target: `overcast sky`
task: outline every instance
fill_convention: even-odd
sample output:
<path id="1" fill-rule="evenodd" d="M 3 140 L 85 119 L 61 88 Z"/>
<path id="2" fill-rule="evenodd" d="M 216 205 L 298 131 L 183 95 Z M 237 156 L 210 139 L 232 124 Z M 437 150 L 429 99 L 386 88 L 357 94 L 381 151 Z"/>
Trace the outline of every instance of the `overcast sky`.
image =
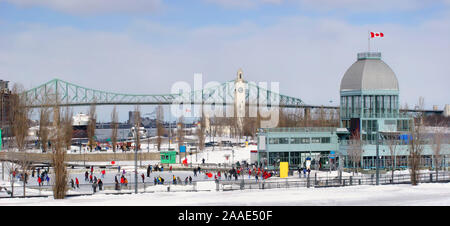
<path id="1" fill-rule="evenodd" d="M 395 72 L 399 80 L 401 106 L 407 103 L 411 107 L 416 104 L 419 96 L 425 97 L 426 108 L 436 105 L 441 109 L 449 103 L 450 65 L 450 0 L 242 0 L 63 0 L 0 0 L 0 79 L 23 84 L 28 89 L 57 78 L 88 87 L 109 91 L 136 94 L 154 94 L 169 93 L 172 85 L 179 80 L 193 84 L 194 73 L 203 73 L 203 82 L 215 81 L 224 82 L 235 78 L 238 69 L 243 68 L 245 80 L 259 82 L 279 82 L 281 94 L 300 98 L 309 105 L 339 105 L 339 83 L 345 72 L 355 62 L 357 52 L 367 51 L 368 31 L 384 32 L 385 38 L 373 40 L 372 47 L 382 52 L 382 58 Z M 125 119 L 134 106 L 121 107 L 120 118 Z M 109 120 L 109 106 L 99 110 L 100 117 Z M 144 112 L 152 111 L 147 107 L 142 107 Z"/>

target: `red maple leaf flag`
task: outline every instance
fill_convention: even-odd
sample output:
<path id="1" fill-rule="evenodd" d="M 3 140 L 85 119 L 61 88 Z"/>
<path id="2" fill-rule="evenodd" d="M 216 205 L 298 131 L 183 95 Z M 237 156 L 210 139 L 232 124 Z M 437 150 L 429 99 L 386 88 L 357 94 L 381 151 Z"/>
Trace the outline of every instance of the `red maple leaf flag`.
<path id="1" fill-rule="evenodd" d="M 370 32 L 371 38 L 380 37 L 384 37 L 384 34 L 381 32 Z"/>

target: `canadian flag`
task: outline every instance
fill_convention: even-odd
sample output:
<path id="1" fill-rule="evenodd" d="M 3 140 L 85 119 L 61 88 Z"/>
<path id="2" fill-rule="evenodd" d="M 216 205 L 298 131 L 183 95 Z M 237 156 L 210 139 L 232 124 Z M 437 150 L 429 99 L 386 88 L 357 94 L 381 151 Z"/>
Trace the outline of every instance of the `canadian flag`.
<path id="1" fill-rule="evenodd" d="M 380 37 L 384 37 L 384 34 L 380 32 L 370 32 L 371 38 Z"/>

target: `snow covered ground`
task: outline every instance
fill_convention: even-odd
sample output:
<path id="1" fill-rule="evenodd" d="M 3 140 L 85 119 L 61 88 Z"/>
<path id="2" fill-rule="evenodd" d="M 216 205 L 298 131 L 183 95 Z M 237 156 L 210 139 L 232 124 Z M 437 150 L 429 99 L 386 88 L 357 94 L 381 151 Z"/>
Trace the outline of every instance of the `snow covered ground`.
<path id="1" fill-rule="evenodd" d="M 0 205 L 4 206 L 13 205 L 50 206 L 60 206 L 97 205 L 107 206 L 111 205 L 132 206 L 200 206 L 204 205 L 209 206 L 225 206 L 229 205 L 238 206 L 254 205 L 259 206 L 282 206 L 289 205 L 300 206 L 304 205 L 321 206 L 325 205 L 334 206 L 348 205 L 379 206 L 388 206 L 392 205 L 407 206 L 427 205 L 440 206 L 446 206 L 450 205 L 450 183 L 438 183 L 434 184 L 421 184 L 417 186 L 405 185 L 361 186 L 326 188 L 300 188 L 286 189 L 252 190 L 221 192 L 165 192 L 136 194 L 114 195 L 98 194 L 91 196 L 84 196 L 67 198 L 63 200 L 55 200 L 52 198 L 30 198 L 0 199 Z"/>
<path id="2" fill-rule="evenodd" d="M 228 205 L 238 206 L 245 205 L 275 206 L 282 205 L 369 205 L 373 206 L 382 205 L 450 205 L 450 183 L 436 183 L 434 184 L 422 184 L 418 186 L 404 185 L 358 186 L 323 188 L 296 188 L 282 189 L 206 192 L 202 191 L 196 192 L 167 192 L 166 186 L 149 186 L 146 191 L 154 191 L 154 193 L 111 195 L 103 191 L 91 196 L 70 197 L 64 200 L 55 200 L 51 198 L 16 198 L 12 199 L 6 198 L 0 198 L 0 205 L 59 205 L 165 205 L 172 206 L 185 205 L 189 206 L 206 205 L 213 205 L 217 206 Z M 236 147 L 232 148 L 208 147 L 204 152 L 187 156 L 188 162 L 199 163 L 204 159 L 206 163 L 230 163 L 238 161 L 250 161 L 250 150 L 256 150 L 256 145 L 240 148 Z M 164 172 L 155 172 L 145 180 L 151 183 L 154 176 L 161 176 L 170 182 L 172 175 L 180 176 L 182 180 L 187 176 L 193 176 L 192 171 L 176 171 L 169 173 L 166 168 Z M 126 170 L 130 183 L 133 183 L 134 161 L 117 161 L 116 164 Z M 84 181 L 84 173 L 86 169 L 69 170 L 70 178 L 78 177 L 82 184 L 89 184 Z M 112 183 L 118 171 L 114 169 L 108 169 L 103 183 Z M 317 172 L 313 170 L 311 174 L 317 173 L 317 177 L 337 177 L 337 171 L 325 171 Z M 52 195 L 51 191 L 38 191 L 34 189 L 27 189 L 27 195 Z M 142 161 L 144 167 L 139 169 L 139 174 L 146 174 L 145 165 L 156 164 L 160 161 Z M 69 192 L 69 194 L 84 193 L 90 193 L 91 188 L 87 186 L 79 190 Z M 192 190 L 189 186 L 172 186 L 170 190 Z M 21 182 L 17 182 L 15 191 L 16 195 L 21 195 Z M 194 181 L 212 180 L 203 175 L 199 177 L 193 177 Z M 0 180 L 0 186 L 10 186 L 7 175 L 4 182 Z M 396 174 L 409 174 L 408 170 L 394 172 Z M 96 166 L 110 164 L 107 162 L 95 162 Z M 94 175 L 100 178 L 99 170 L 96 168 Z M 30 180 L 30 185 L 36 184 L 35 177 Z M 353 174 L 344 172 L 342 176 L 348 176 Z M 293 178 L 298 178 L 298 173 L 294 172 Z M 269 180 L 277 180 L 280 178 L 273 178 Z M 92 165 L 88 161 L 86 165 Z"/>

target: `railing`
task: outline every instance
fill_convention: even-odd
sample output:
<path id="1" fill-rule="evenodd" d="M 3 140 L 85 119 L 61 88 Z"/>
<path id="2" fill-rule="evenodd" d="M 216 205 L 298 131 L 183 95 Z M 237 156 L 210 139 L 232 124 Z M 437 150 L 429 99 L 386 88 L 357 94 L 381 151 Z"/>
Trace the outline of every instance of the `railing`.
<path id="1" fill-rule="evenodd" d="M 360 176 L 325 177 L 317 177 L 310 175 L 308 177 L 304 177 L 296 179 L 291 178 L 287 179 L 265 180 L 261 180 L 249 179 L 233 181 L 220 181 L 221 190 L 225 191 L 251 189 L 270 189 L 279 188 L 314 187 L 318 188 L 323 187 L 351 186 L 360 185 L 376 185 L 376 177 L 374 173 L 369 176 L 368 175 Z M 394 177 L 388 174 L 384 174 L 379 177 L 379 185 L 398 184 L 411 184 L 411 176 L 408 174 L 394 175 Z M 450 172 L 439 172 L 437 179 L 436 177 L 436 173 L 423 173 L 418 175 L 418 179 L 419 183 L 450 182 Z"/>
<path id="2" fill-rule="evenodd" d="M 357 54 L 357 58 L 358 60 L 367 59 L 381 59 L 381 52 L 361 52 L 363 53 L 359 53 Z"/>
<path id="3" fill-rule="evenodd" d="M 245 176 L 240 176 L 239 179 L 221 180 L 215 183 L 215 190 L 220 191 L 226 191 L 252 189 L 302 188 L 317 188 L 364 185 L 376 185 L 376 178 L 375 174 L 355 176 L 342 176 L 318 177 L 312 174 L 307 176 L 301 174 L 299 178 L 291 178 L 287 179 L 277 178 L 272 178 L 268 180 L 257 180 L 253 177 L 249 179 Z M 171 181 L 166 181 L 162 184 L 156 184 L 153 182 L 138 183 L 138 193 L 144 193 L 167 192 L 193 192 L 202 191 L 197 187 L 197 183 L 202 181 L 183 182 L 175 184 Z M 135 192 L 134 182 L 126 185 L 120 185 L 117 187 L 115 183 L 105 183 L 101 192 L 98 187 L 96 193 L 109 194 L 131 194 Z M 435 172 L 431 173 L 424 173 L 418 174 L 418 183 L 433 183 L 450 182 L 450 173 L 447 171 L 443 171 L 436 174 Z M 390 174 L 382 174 L 379 178 L 379 185 L 400 184 L 411 184 L 411 176 L 408 174 L 397 174 L 392 177 Z M 91 183 L 80 184 L 79 188 L 72 188 L 68 185 L 69 191 L 68 196 L 94 195 L 94 192 Z M 52 185 L 43 185 L 41 186 L 27 186 L 27 189 L 31 189 L 38 190 L 38 194 L 27 195 L 27 197 L 39 197 L 52 196 Z M 22 196 L 22 186 L 15 186 L 14 192 L 16 198 Z M 6 198 L 11 197 L 6 195 L 1 195 L 0 198 Z M 208 180 L 213 183 L 215 181 Z"/>
<path id="4" fill-rule="evenodd" d="M 341 116 L 345 118 L 408 118 L 411 116 L 406 113 L 367 113 L 362 113 L 362 114 L 358 112 L 357 113 L 345 112 L 345 111 L 341 113 Z"/>
<path id="5" fill-rule="evenodd" d="M 375 140 L 340 140 L 339 143 L 345 145 L 357 144 L 368 145 L 376 145 L 377 143 L 377 141 Z M 378 140 L 378 145 L 391 145 L 391 142 L 393 142 L 392 145 L 407 145 L 409 144 L 408 141 L 404 140 L 396 140 L 392 141 L 388 140 L 383 140 L 382 139 Z M 423 139 L 422 142 L 422 144 L 427 145 L 432 145 L 434 141 L 431 139 Z M 448 144 L 448 142 L 444 141 L 443 144 L 444 145 Z"/>
<path id="6" fill-rule="evenodd" d="M 284 128 L 262 128 L 261 127 L 260 132 L 335 132 L 336 130 L 336 128 L 330 127 L 306 127 L 308 128 L 300 127 L 286 127 Z"/>

